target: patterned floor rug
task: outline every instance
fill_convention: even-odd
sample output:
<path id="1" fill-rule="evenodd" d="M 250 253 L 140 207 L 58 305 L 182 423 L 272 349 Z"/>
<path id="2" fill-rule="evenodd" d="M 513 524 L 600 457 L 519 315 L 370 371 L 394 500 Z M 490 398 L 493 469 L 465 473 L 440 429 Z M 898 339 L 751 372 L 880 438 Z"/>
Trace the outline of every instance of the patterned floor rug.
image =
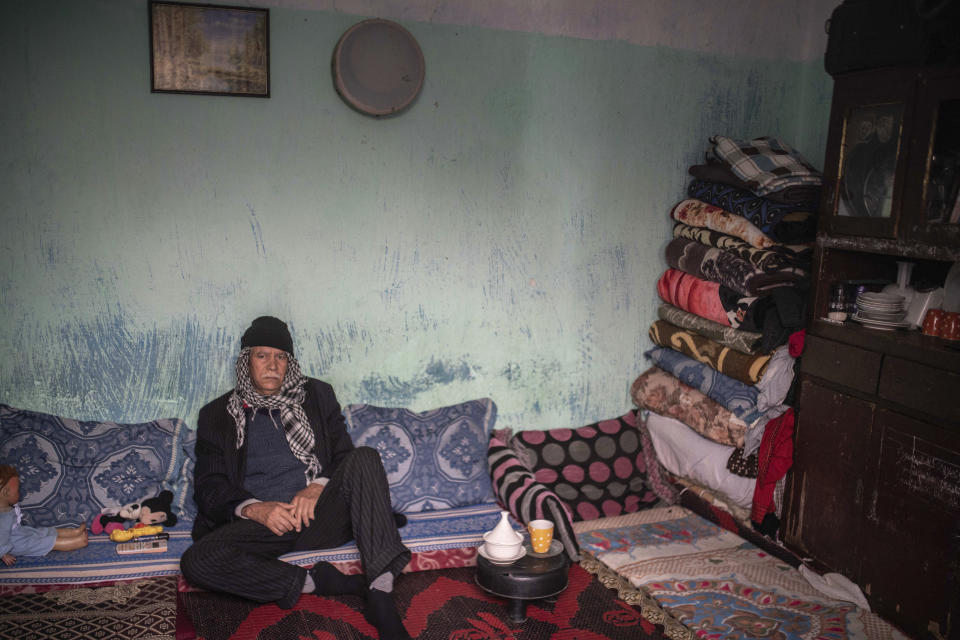
<path id="1" fill-rule="evenodd" d="M 10 595 L 0 598 L 0 639 L 29 640 L 174 640 L 176 626 L 177 577 L 169 576 L 122 583 L 94 588 L 83 588 Z"/>
<path id="2" fill-rule="evenodd" d="M 411 637 L 423 640 L 622 640 L 665 639 L 656 627 L 642 618 L 637 609 L 618 599 L 615 592 L 601 585 L 598 580 L 577 565 L 570 569 L 568 588 L 552 603 L 537 600 L 527 606 L 527 621 L 521 624 L 510 623 L 506 604 L 502 599 L 489 595 L 474 583 L 474 568 L 451 569 L 404 574 L 397 580 L 396 599 Z M 209 593 L 181 593 L 181 607 L 193 622 L 198 640 L 248 639 L 275 640 L 306 638 L 313 640 L 376 640 L 378 632 L 362 618 L 360 598 L 303 596 L 293 610 L 283 610 L 273 605 L 255 605 L 237 598 Z"/>

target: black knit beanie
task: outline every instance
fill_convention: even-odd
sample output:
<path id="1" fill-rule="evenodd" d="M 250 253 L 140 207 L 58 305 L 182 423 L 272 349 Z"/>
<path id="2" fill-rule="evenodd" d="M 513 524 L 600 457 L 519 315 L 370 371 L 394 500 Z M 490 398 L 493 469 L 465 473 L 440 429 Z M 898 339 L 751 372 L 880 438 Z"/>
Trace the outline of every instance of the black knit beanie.
<path id="1" fill-rule="evenodd" d="M 271 347 L 285 351 L 293 355 L 293 345 L 291 335 L 286 324 L 277 318 L 270 316 L 262 316 L 255 319 L 243 335 L 241 341 L 241 348 L 260 346 Z"/>

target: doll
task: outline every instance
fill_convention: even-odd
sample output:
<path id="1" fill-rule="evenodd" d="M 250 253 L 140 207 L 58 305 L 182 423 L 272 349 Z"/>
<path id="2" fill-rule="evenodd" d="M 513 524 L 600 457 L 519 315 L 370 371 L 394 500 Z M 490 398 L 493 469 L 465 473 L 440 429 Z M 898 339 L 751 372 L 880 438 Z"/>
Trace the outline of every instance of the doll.
<path id="1" fill-rule="evenodd" d="M 0 553 L 2 561 L 8 566 L 14 565 L 17 556 L 44 556 L 51 550 L 68 551 L 82 548 L 88 545 L 88 537 L 86 526 L 57 528 L 48 526 L 36 528 L 21 525 L 22 514 L 19 503 L 20 497 L 20 481 L 18 472 L 13 466 L 2 464 L 0 468 Z"/>
<path id="2" fill-rule="evenodd" d="M 138 503 L 131 503 L 118 508 L 106 508 L 99 515 L 95 516 L 91 524 L 91 529 L 94 534 L 105 533 L 109 534 L 116 530 L 122 530 L 126 528 L 128 521 L 135 521 L 132 526 L 137 527 L 154 525 L 175 526 L 177 522 L 177 517 L 172 510 L 173 493 L 168 490 L 163 490 L 155 497 L 146 499 Z"/>

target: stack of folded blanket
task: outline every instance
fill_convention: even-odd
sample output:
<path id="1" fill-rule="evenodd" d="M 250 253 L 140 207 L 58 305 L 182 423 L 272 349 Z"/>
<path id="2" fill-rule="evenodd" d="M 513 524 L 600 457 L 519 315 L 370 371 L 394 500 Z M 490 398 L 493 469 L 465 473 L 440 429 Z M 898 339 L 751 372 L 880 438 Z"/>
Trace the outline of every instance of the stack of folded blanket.
<path id="1" fill-rule="evenodd" d="M 719 498 L 733 515 L 771 536 L 776 533 L 783 479 L 792 461 L 793 410 L 790 406 L 795 379 L 796 359 L 802 350 L 804 318 L 821 174 L 785 143 L 769 137 L 740 142 L 719 135 L 711 139 L 706 163 L 690 167 L 689 198 L 678 203 L 669 213 L 676 223 L 665 253 L 667 268 L 656 285 L 663 302 L 648 334 L 656 347 L 646 354 L 653 366 L 639 376 L 630 389 L 634 402 L 648 413 L 647 424 L 660 462 L 684 485 Z"/>

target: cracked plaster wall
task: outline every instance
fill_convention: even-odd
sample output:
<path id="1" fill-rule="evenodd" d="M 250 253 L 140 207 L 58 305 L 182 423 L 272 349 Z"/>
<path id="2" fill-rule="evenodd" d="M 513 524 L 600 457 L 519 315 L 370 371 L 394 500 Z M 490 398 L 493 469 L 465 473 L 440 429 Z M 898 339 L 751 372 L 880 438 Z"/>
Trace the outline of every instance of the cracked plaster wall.
<path id="1" fill-rule="evenodd" d="M 395 3 L 271 3 L 271 98 L 265 99 L 150 94 L 146 3 L 118 0 L 9 2 L 0 29 L 0 190 L 0 305 L 0 402 L 77 418 L 128 421 L 179 416 L 194 426 L 200 405 L 229 389 L 240 334 L 253 316 L 270 313 L 289 320 L 304 371 L 333 383 L 342 403 L 365 402 L 422 409 L 488 395 L 498 403 L 498 425 L 519 429 L 577 425 L 622 414 L 630 407 L 628 386 L 642 369 L 670 225 L 668 210 L 683 196 L 687 166 L 700 160 L 709 134 L 782 136 L 821 166 L 831 84 L 809 42 L 824 20 L 799 2 L 778 3 L 799 21 L 796 47 L 747 49 L 709 44 L 757 34 L 777 19 L 775 8 L 740 9 L 738 26 L 708 35 L 705 17 L 685 23 L 664 9 L 633 17 L 636 36 L 620 37 L 608 20 L 546 14 L 540 34 L 518 17 L 513 28 L 451 2 L 431 2 L 432 15 Z M 426 86 L 412 109 L 398 117 L 376 121 L 353 112 L 336 96 L 329 74 L 330 54 L 339 35 L 357 20 L 399 6 L 394 15 L 418 38 L 427 60 Z M 651 38 L 641 18 L 660 25 Z"/>

